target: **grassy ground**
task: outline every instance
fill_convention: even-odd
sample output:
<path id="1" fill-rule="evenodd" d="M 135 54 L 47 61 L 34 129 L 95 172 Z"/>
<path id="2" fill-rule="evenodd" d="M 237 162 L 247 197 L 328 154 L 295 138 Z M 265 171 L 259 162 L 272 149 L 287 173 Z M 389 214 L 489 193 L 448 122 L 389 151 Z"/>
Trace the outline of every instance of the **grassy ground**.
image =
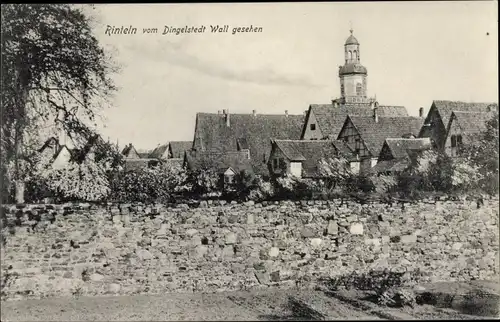
<path id="1" fill-rule="evenodd" d="M 212 294 L 167 294 L 160 296 L 149 296 L 143 295 L 135 296 L 103 297 L 59 298 L 2 302 L 1 321 L 127 321 L 206 320 L 286 320 L 385 319 L 376 311 L 385 312 L 386 308 L 365 309 L 356 306 L 321 291 L 305 290 L 282 290 L 264 289 L 247 292 L 232 292 Z M 412 317 L 416 319 L 466 319 L 471 318 L 452 310 L 438 309 L 427 305 L 412 309 L 393 309 L 396 318 Z"/>

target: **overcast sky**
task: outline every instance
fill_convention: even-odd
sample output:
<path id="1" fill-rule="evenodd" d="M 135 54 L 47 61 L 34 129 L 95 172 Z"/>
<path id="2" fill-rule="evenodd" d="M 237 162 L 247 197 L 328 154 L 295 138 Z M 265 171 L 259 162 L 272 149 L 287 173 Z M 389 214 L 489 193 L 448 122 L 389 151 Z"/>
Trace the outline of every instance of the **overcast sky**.
<path id="1" fill-rule="evenodd" d="M 498 10 L 496 1 L 455 2 L 428 2 L 388 3 L 380 2 L 328 3 L 202 4 L 116 4 L 97 5 L 93 12 L 96 18 L 95 34 L 123 69 L 114 78 L 119 88 L 111 108 L 105 111 L 106 126 L 101 133 L 122 145 L 132 143 L 139 149 L 149 149 L 173 140 L 193 140 L 196 112 L 213 112 L 227 108 L 232 113 L 280 113 L 301 114 L 313 103 L 327 103 L 340 95 L 338 68 L 344 61 L 343 46 L 352 24 L 355 37 L 359 40 L 361 62 L 368 70 L 368 96 L 376 96 L 381 105 L 405 105 L 411 115 L 417 115 L 420 106 L 427 112 L 433 99 L 489 102 L 498 101 Z M 165 25 L 177 27 L 206 25 L 207 30 L 202 34 L 161 35 Z M 136 35 L 104 35 L 107 25 L 118 27 L 137 27 Z M 262 32 L 231 34 L 233 27 L 262 27 Z M 210 33 L 210 25 L 229 25 L 229 33 Z M 158 34 L 143 34 L 142 28 L 158 28 Z"/>

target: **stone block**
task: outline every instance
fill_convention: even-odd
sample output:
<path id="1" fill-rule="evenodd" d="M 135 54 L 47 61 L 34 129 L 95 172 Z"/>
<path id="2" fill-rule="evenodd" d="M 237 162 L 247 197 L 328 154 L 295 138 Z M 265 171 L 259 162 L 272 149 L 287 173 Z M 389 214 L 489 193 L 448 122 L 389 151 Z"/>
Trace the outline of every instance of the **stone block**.
<path id="1" fill-rule="evenodd" d="M 237 242 L 237 235 L 235 233 L 231 232 L 227 234 L 226 233 L 225 240 L 225 244 L 229 245 L 236 244 Z"/>
<path id="2" fill-rule="evenodd" d="M 338 233 L 338 225 L 336 221 L 332 220 L 330 220 L 328 224 L 327 231 L 328 234 L 333 235 L 337 235 Z"/>
<path id="3" fill-rule="evenodd" d="M 278 248 L 276 247 L 271 247 L 268 252 L 269 258 L 273 258 L 278 257 L 280 252 Z"/>
<path id="4" fill-rule="evenodd" d="M 275 271 L 271 273 L 270 274 L 270 281 L 273 282 L 279 282 L 280 280 L 280 271 Z"/>
<path id="5" fill-rule="evenodd" d="M 198 206 L 200 208 L 207 208 L 208 206 L 208 202 L 204 200 L 200 201 L 200 202 Z"/>
<path id="6" fill-rule="evenodd" d="M 110 283 L 107 288 L 107 292 L 113 294 L 118 294 L 120 292 L 121 288 L 121 286 L 119 284 L 115 283 Z"/>
<path id="7" fill-rule="evenodd" d="M 259 258 L 262 260 L 266 260 L 270 258 L 269 255 L 269 251 L 265 249 L 261 249 L 259 252 Z"/>
<path id="8" fill-rule="evenodd" d="M 452 246 L 452 250 L 455 250 L 456 251 L 461 249 L 463 245 L 462 243 L 458 242 L 454 243 Z"/>
<path id="9" fill-rule="evenodd" d="M 417 241 L 417 236 L 415 235 L 402 235 L 400 241 L 402 243 L 416 243 Z"/>
<path id="10" fill-rule="evenodd" d="M 256 271 L 255 274 L 255 276 L 260 284 L 268 284 L 270 282 L 270 278 L 269 273 L 260 271 Z"/>
<path id="11" fill-rule="evenodd" d="M 90 275 L 90 280 L 95 282 L 102 281 L 104 278 L 104 276 L 100 274 L 96 273 Z"/>
<path id="12" fill-rule="evenodd" d="M 196 234 L 198 234 L 198 230 L 194 229 L 190 228 L 192 229 L 189 229 L 185 232 L 186 236 L 192 237 L 193 236 Z"/>
<path id="13" fill-rule="evenodd" d="M 312 238 L 310 241 L 311 246 L 315 248 L 316 248 L 320 247 L 322 243 L 322 239 L 320 238 Z"/>
<path id="14" fill-rule="evenodd" d="M 365 245 L 367 245 L 380 246 L 381 242 L 379 238 L 375 238 L 373 239 L 365 239 Z"/>
<path id="15" fill-rule="evenodd" d="M 255 224 L 255 220 L 254 215 L 253 213 L 249 213 L 248 215 L 247 213 L 247 219 L 246 223 L 249 225 L 251 225 Z"/>
<path id="16" fill-rule="evenodd" d="M 233 263 L 231 267 L 231 272 L 236 274 L 237 273 L 243 273 L 245 270 L 245 265 L 241 263 Z"/>
<path id="17" fill-rule="evenodd" d="M 138 249 L 136 252 L 137 257 L 141 260 L 149 260 L 153 259 L 153 255 L 147 250 L 143 249 Z"/>
<path id="18" fill-rule="evenodd" d="M 363 235 L 363 225 L 360 223 L 355 223 L 350 226 L 350 234 L 355 235 Z"/>
<path id="19" fill-rule="evenodd" d="M 301 236 L 304 238 L 312 238 L 316 236 L 316 235 L 312 229 L 308 227 L 304 227 L 301 231 Z"/>
<path id="20" fill-rule="evenodd" d="M 222 257 L 227 258 L 234 257 L 235 252 L 234 251 L 234 247 L 231 245 L 225 245 L 222 252 Z"/>

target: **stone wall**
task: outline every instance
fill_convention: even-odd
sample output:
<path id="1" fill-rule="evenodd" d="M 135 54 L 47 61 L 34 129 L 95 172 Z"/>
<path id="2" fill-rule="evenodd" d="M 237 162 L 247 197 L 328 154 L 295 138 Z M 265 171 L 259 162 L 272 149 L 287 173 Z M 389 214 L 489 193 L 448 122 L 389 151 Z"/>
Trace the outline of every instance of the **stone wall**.
<path id="1" fill-rule="evenodd" d="M 228 204 L 202 202 L 196 208 L 186 205 L 149 207 L 129 205 L 99 207 L 90 205 L 6 207 L 2 208 L 2 294 L 9 299 L 29 297 L 180 292 L 202 291 L 206 292 L 276 286 L 311 286 L 320 278 L 348 273 L 388 268 L 399 271 L 421 270 L 425 281 L 442 281 L 498 278 L 499 266 L 498 258 L 499 232 L 498 225 L 499 201 L 489 200 L 478 210 L 475 201 L 442 201 L 390 207 L 385 204 L 352 204 L 340 206 L 337 201 L 317 201 Z"/>

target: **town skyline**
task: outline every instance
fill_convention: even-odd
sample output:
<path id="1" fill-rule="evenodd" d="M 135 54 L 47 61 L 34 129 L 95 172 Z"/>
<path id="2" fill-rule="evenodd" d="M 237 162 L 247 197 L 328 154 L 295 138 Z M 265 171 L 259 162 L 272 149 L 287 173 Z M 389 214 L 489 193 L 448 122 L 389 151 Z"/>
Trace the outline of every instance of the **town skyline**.
<path id="1" fill-rule="evenodd" d="M 131 142 L 139 149 L 152 149 L 169 141 L 193 141 L 196 112 L 213 113 L 225 109 L 232 113 L 285 114 L 301 114 L 312 104 L 327 104 L 341 95 L 337 67 L 344 64 L 344 43 L 351 27 L 360 43 L 360 62 L 368 69 L 367 94 L 371 97 L 376 96 L 381 105 L 405 105 L 410 115 L 418 115 L 418 109 L 423 106 L 426 114 L 433 100 L 458 100 L 474 102 L 498 102 L 498 52 L 496 2 L 399 3 L 234 4 L 152 5 L 96 5 L 95 34 L 122 67 L 121 73 L 114 77 L 119 89 L 115 96 L 112 107 L 103 112 L 105 126 L 100 133 L 122 147 Z M 139 28 L 156 27 L 161 31 L 166 24 L 171 26 L 223 24 L 234 26 L 257 25 L 263 28 L 262 32 L 249 34 L 159 35 L 144 34 L 130 35 L 105 35 L 106 25 L 133 25 Z M 291 22 L 284 26 L 282 20 L 265 12 L 277 12 Z M 226 17 L 227 9 L 232 11 L 231 17 Z"/>

